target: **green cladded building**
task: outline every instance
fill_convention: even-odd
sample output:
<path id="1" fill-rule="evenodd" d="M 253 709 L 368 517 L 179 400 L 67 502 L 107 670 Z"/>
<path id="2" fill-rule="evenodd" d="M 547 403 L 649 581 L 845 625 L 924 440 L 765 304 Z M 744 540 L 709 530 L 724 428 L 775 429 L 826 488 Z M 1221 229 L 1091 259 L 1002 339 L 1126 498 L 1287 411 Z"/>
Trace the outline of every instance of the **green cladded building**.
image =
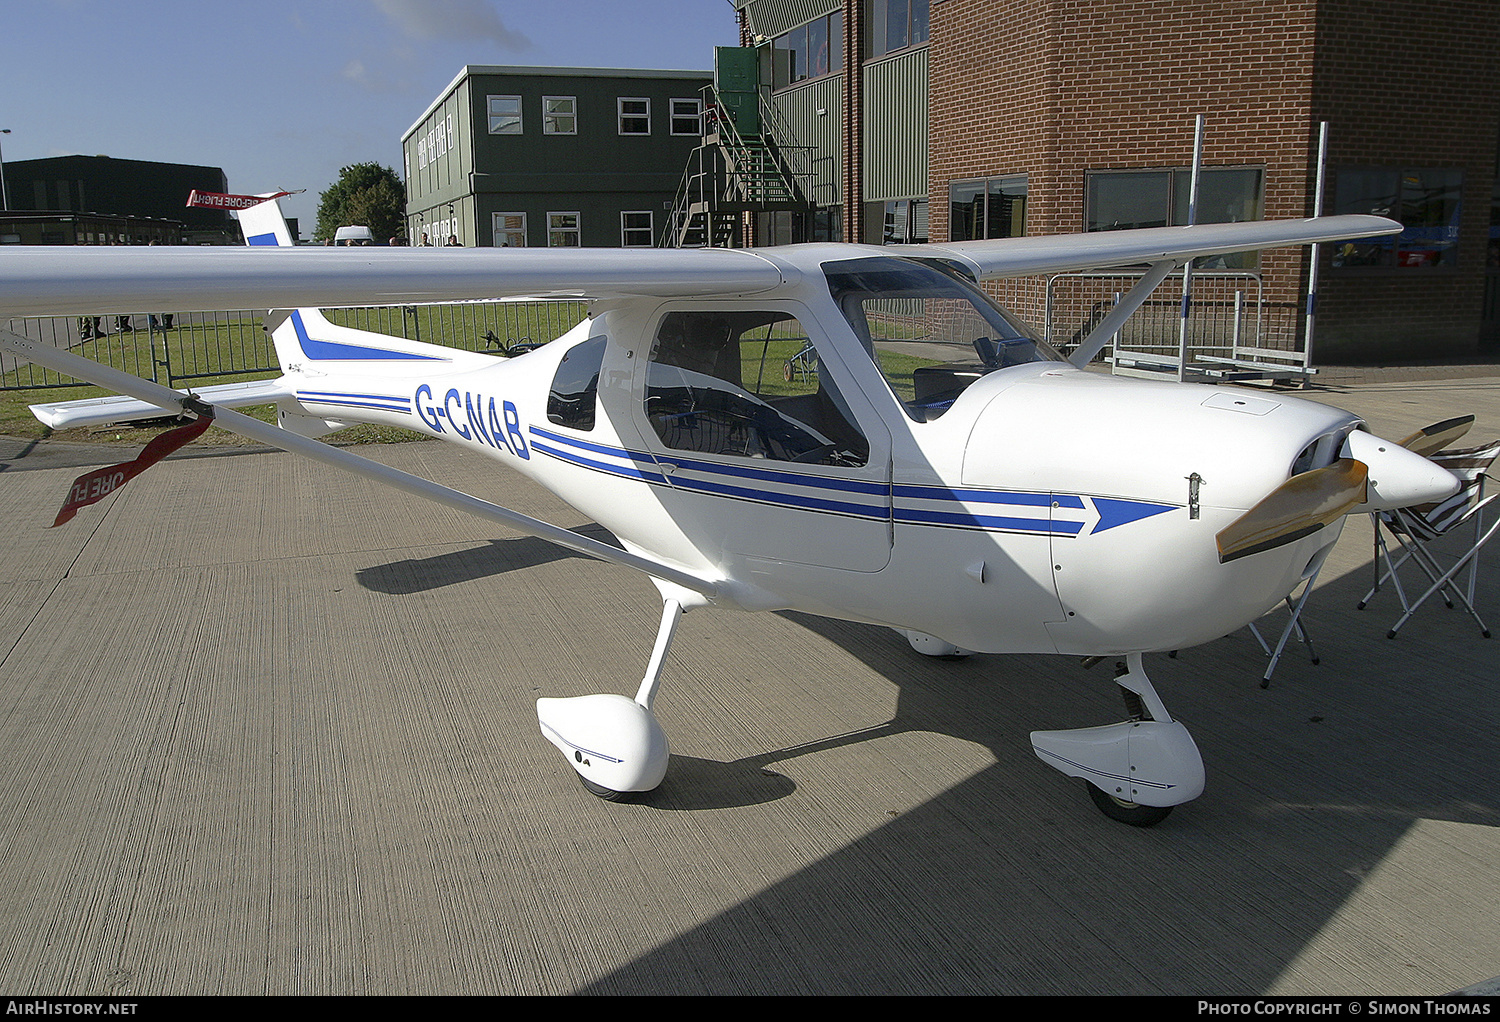
<path id="1" fill-rule="evenodd" d="M 488 66 L 466 66 L 402 137 L 409 243 L 444 245 L 452 238 L 464 246 L 652 247 L 660 239 L 690 155 L 699 147 L 702 131 L 702 90 L 713 80 L 710 72 L 698 71 Z"/>
<path id="2" fill-rule="evenodd" d="M 222 168 L 93 156 L 73 155 L 4 163 L 5 202 L 0 203 L 0 244 L 52 245 L 237 244 L 241 241 L 238 226 L 224 210 L 186 207 L 190 191 L 226 192 L 228 183 Z"/>

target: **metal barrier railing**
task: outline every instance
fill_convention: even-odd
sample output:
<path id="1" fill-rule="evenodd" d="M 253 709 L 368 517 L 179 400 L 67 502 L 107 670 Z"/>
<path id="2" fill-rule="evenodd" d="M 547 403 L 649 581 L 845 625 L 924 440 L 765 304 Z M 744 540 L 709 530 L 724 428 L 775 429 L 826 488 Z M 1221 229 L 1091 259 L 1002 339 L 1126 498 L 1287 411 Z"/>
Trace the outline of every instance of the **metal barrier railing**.
<path id="1" fill-rule="evenodd" d="M 171 387 L 183 382 L 276 374 L 279 368 L 270 337 L 262 327 L 262 312 L 241 311 L 212 313 L 140 314 L 16 319 L 8 321 L 5 329 L 37 341 L 66 349 L 103 364 Z M 457 304 L 324 310 L 330 321 L 349 327 L 467 350 L 509 354 L 556 338 L 587 317 L 586 302 L 477 302 Z M 64 389 L 89 385 L 7 354 L 0 357 L 0 391 Z"/>
<path id="2" fill-rule="evenodd" d="M 1187 356 L 1189 361 L 1210 360 L 1305 366 L 1305 353 L 1299 336 L 1300 306 L 1295 302 L 1265 301 L 1263 281 L 1255 272 L 1219 271 L 1195 274 L 1187 324 Z M 1064 352 L 1077 346 L 1139 280 L 1140 274 L 1069 273 L 1051 277 L 1046 284 L 1045 336 Z M 1104 358 L 1114 360 L 1141 356 L 1174 361 L 1180 355 L 1183 325 L 1180 276 L 1169 276 L 1105 348 Z"/>

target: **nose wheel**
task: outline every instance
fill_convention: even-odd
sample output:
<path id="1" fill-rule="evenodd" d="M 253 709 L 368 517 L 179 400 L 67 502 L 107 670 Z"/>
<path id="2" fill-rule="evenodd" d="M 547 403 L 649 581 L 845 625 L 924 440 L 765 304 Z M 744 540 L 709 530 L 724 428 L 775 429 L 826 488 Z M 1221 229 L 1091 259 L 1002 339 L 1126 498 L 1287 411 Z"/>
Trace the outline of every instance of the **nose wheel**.
<path id="1" fill-rule="evenodd" d="M 1174 806 L 1195 799 L 1203 790 L 1204 774 L 1201 756 L 1183 724 L 1171 719 L 1141 666 L 1141 654 L 1128 654 L 1115 679 L 1123 694 L 1130 719 L 1101 727 L 1032 733 L 1031 740 L 1038 757 L 1064 774 L 1086 780 L 1093 803 L 1110 819 L 1139 828 L 1155 825 L 1167 817 Z"/>
<path id="2" fill-rule="evenodd" d="M 1091 782 L 1086 782 L 1090 796 L 1097 808 L 1106 816 L 1115 821 L 1137 827 L 1149 827 L 1161 822 L 1171 813 L 1173 806 L 1149 806 L 1124 800 L 1116 795 L 1105 791 Z"/>

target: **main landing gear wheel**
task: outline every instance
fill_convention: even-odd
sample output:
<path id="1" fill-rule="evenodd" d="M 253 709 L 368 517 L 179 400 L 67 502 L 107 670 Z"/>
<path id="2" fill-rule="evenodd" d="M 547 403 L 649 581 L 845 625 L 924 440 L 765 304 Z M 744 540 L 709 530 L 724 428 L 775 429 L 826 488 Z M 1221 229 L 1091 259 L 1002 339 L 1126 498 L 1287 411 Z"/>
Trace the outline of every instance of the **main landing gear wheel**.
<path id="1" fill-rule="evenodd" d="M 584 777 L 580 773 L 579 779 L 583 787 L 592 794 L 603 800 L 614 803 L 622 803 L 630 801 L 636 793 L 631 792 L 617 791 L 598 784 Z"/>
<path id="2" fill-rule="evenodd" d="M 1161 822 L 1171 813 L 1173 807 L 1148 806 L 1126 801 L 1106 792 L 1094 784 L 1086 782 L 1091 797 L 1097 808 L 1109 818 L 1128 825 L 1139 827 L 1149 827 Z"/>

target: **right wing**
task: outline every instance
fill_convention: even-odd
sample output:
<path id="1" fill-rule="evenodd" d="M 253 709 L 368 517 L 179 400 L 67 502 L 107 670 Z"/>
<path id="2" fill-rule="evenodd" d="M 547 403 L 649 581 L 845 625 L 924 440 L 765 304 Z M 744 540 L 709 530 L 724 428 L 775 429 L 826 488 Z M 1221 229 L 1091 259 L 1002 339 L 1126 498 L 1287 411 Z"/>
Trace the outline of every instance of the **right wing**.
<path id="1" fill-rule="evenodd" d="M 887 247 L 886 252 L 918 258 L 950 258 L 963 266 L 978 279 L 985 279 L 1103 269 L 1164 262 L 1180 264 L 1203 256 L 1387 235 L 1400 232 L 1402 225 L 1386 218 L 1367 215 L 1341 215 L 1297 220 L 1253 221 L 1013 238 Z"/>

